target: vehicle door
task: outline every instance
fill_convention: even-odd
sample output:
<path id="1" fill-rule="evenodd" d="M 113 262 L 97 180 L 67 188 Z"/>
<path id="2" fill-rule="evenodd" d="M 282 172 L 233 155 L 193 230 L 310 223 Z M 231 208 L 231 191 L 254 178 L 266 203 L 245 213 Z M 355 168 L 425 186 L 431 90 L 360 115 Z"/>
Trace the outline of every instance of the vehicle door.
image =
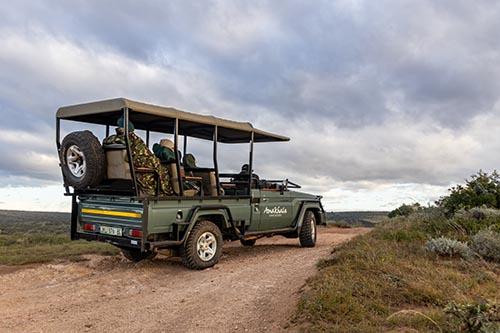
<path id="1" fill-rule="evenodd" d="M 256 189 L 252 189 L 251 192 L 251 197 L 250 201 L 251 207 L 251 222 L 247 229 L 249 231 L 259 231 L 261 214 L 260 210 L 261 190 Z"/>
<path id="2" fill-rule="evenodd" d="M 279 191 L 272 191 L 260 190 L 260 196 L 259 209 L 260 217 L 259 230 L 262 231 L 287 228 L 292 226 L 293 219 L 292 204 L 290 198 L 290 192 L 286 191 L 281 192 Z"/>

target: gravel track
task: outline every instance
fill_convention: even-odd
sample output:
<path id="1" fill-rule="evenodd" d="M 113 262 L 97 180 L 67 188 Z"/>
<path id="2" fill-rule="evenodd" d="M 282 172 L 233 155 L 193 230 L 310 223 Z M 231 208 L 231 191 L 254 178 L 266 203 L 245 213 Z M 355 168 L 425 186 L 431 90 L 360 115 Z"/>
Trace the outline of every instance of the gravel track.
<path id="1" fill-rule="evenodd" d="M 123 331 L 146 332 L 277 332 L 294 329 L 288 326 L 301 292 L 308 278 L 315 274 L 317 260 L 328 255 L 333 245 L 341 243 L 369 230 L 365 228 L 342 229 L 334 228 L 320 228 L 316 248 L 300 248 L 297 240 L 278 237 L 258 240 L 254 247 L 243 247 L 237 242 L 225 244 L 221 262 L 213 268 L 202 271 L 192 271 L 183 267 L 178 259 L 160 255 L 154 260 L 133 264 L 120 256 L 112 257 L 87 256 L 85 261 L 34 265 L 17 269 L 0 265 L 0 331 L 38 332 Z"/>

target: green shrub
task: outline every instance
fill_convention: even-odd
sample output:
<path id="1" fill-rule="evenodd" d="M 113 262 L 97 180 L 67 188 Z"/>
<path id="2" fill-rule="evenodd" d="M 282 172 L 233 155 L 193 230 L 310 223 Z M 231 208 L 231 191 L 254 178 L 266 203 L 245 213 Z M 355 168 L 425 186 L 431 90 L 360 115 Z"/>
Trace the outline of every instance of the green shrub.
<path id="1" fill-rule="evenodd" d="M 468 259 L 472 257 L 472 252 L 466 243 L 444 237 L 430 239 L 426 244 L 425 247 L 428 251 L 435 253 L 439 255 L 444 256 L 454 257 L 459 256 L 465 259 Z"/>
<path id="2" fill-rule="evenodd" d="M 471 246 L 473 250 L 484 258 L 493 261 L 500 262 L 500 233 L 490 230 L 482 230 L 472 237 L 472 242 Z"/>
<path id="3" fill-rule="evenodd" d="M 444 310 L 447 314 L 459 320 L 459 330 L 462 332 L 482 332 L 486 333 L 490 332 L 492 333 L 500 331 L 500 306 L 496 303 L 489 303 L 485 302 L 479 303 L 472 303 L 458 304 L 452 301 Z"/>
<path id="4" fill-rule="evenodd" d="M 500 210 L 496 209 L 484 208 L 475 208 L 470 210 L 459 210 L 451 220 L 453 223 L 461 229 L 461 231 L 470 236 L 475 234 L 482 230 L 490 228 L 494 230 L 500 231 Z"/>
<path id="5" fill-rule="evenodd" d="M 415 203 L 410 205 L 404 204 L 388 213 L 388 218 L 393 218 L 399 216 L 408 216 L 413 213 L 422 209 L 423 208 L 419 203 Z"/>
<path id="6" fill-rule="evenodd" d="M 500 208 L 500 176 L 495 170 L 490 174 L 484 172 L 480 170 L 477 174 L 471 176 L 470 180 L 466 180 L 466 185 L 458 185 L 449 189 L 450 195 L 441 197 L 436 203 L 437 205 L 444 208 L 449 216 L 451 216 L 460 209 L 470 209 L 475 207 Z"/>

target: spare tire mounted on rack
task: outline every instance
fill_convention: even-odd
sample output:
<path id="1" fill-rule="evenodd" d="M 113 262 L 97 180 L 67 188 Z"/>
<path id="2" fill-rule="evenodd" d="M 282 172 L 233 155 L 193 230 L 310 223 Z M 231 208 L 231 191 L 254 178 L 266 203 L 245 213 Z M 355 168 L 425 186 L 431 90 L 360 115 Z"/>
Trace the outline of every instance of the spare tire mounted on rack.
<path id="1" fill-rule="evenodd" d="M 102 147 L 97 137 L 91 132 L 86 130 L 73 132 L 69 134 L 63 139 L 60 150 L 60 159 L 62 169 L 67 185 L 72 186 L 76 189 L 84 189 L 90 186 L 95 186 L 99 184 L 103 178 L 106 170 L 105 161 L 105 155 Z"/>

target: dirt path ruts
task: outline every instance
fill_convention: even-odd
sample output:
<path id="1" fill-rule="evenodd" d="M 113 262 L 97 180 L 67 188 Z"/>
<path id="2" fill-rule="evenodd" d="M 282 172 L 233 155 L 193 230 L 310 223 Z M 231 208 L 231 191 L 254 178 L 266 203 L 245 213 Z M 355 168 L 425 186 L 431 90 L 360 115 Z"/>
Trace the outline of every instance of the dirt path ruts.
<path id="1" fill-rule="evenodd" d="M 297 239 L 287 239 L 279 237 L 259 240 L 255 247 L 242 247 L 236 242 L 225 245 L 221 262 L 213 268 L 202 271 L 191 271 L 183 267 L 178 260 L 161 256 L 152 261 L 133 264 L 120 257 L 106 257 L 90 256 L 87 262 L 37 265 L 24 269 L 0 272 L 0 331 L 39 332 L 101 331 L 168 332 L 250 332 L 283 331 L 295 309 L 300 290 L 307 278 L 316 273 L 315 262 L 328 254 L 332 245 L 341 243 L 368 230 L 363 228 L 353 229 L 321 228 L 316 248 L 299 248 Z"/>

